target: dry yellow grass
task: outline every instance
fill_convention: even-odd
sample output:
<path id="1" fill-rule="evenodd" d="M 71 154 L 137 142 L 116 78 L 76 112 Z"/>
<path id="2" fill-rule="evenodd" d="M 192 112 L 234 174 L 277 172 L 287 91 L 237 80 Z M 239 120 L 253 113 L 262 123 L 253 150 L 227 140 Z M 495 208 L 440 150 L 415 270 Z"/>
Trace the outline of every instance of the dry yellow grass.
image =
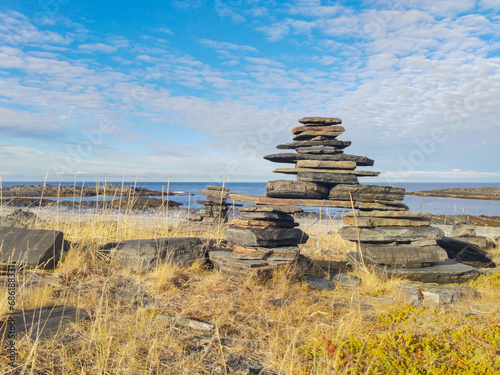
<path id="1" fill-rule="evenodd" d="M 222 228 L 180 221 L 172 223 L 159 211 L 160 220 L 154 225 L 127 209 L 118 219 L 107 220 L 113 211 L 104 208 L 101 214 L 81 220 L 56 220 L 36 223 L 36 227 L 62 230 L 73 245 L 53 274 L 61 281 L 54 283 L 29 282 L 31 271 L 20 275 L 16 308 L 26 310 L 43 306 L 66 304 L 76 306 L 90 313 L 90 320 L 67 326 L 51 339 L 35 341 L 23 336 L 17 342 L 17 373 L 36 374 L 217 374 L 234 373 L 238 360 L 263 369 L 261 374 L 404 373 L 500 373 L 499 352 L 491 343 L 500 343 L 500 277 L 498 273 L 478 279 L 472 284 L 482 293 L 481 297 L 438 308 L 411 307 L 396 287 L 402 280 L 377 275 L 369 269 L 353 272 L 363 281 L 360 288 L 338 288 L 334 291 L 317 291 L 309 289 L 293 268 L 278 271 L 272 280 L 265 281 L 254 277 L 229 278 L 198 264 L 186 269 L 173 265 L 163 265 L 147 275 L 135 274 L 114 264 L 99 254 L 98 250 L 104 243 L 129 239 L 186 236 L 221 239 Z M 311 239 L 301 250 L 314 257 L 338 259 L 353 247 L 334 234 L 310 227 Z M 215 324 L 215 331 L 205 332 L 176 326 L 170 318 L 187 317 Z M 0 357 L 0 374 L 12 373 L 6 357 Z M 3 287 L 0 297 L 6 300 L 7 292 Z M 0 304 L 2 316 L 7 308 Z M 479 372 L 486 363 L 486 371 Z"/>

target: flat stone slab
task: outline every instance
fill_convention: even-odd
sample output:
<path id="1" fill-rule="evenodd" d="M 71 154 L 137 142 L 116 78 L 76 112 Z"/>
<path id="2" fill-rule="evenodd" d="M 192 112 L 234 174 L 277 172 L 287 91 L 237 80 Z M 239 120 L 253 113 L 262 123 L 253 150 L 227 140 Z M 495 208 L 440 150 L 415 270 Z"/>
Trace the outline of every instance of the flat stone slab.
<path id="1" fill-rule="evenodd" d="M 294 149 L 300 154 L 308 155 L 313 154 L 311 155 L 318 154 L 323 155 L 323 154 L 327 155 L 331 155 L 342 154 L 343 150 L 337 147 L 321 145 L 314 145 L 316 146 L 298 147 Z M 276 148 L 278 148 L 285 149 L 290 147 L 284 147 L 287 145 L 278 145 L 281 146 Z"/>
<path id="2" fill-rule="evenodd" d="M 266 205 L 266 204 L 277 205 L 305 206 L 318 207 L 323 207 L 352 208 L 351 201 L 345 201 L 324 200 L 316 199 L 300 199 L 278 198 L 265 197 L 252 195 L 236 194 L 232 193 L 229 197 L 234 201 L 240 201 Z M 373 203 L 369 202 L 354 202 L 354 207 L 358 209 L 368 209 L 394 211 L 405 211 L 409 209 L 405 204 L 394 204 L 394 202 Z"/>
<path id="3" fill-rule="evenodd" d="M 474 243 L 464 241 L 449 237 L 444 236 L 444 237 L 437 241 L 438 245 L 445 250 L 449 258 L 456 260 L 475 267 L 494 267 L 495 265 L 490 258 L 488 253 Z"/>
<path id="4" fill-rule="evenodd" d="M 308 168 L 301 168 L 297 167 L 295 168 L 278 168 L 273 171 L 273 173 L 293 174 L 297 174 L 302 172 L 307 173 L 330 174 L 339 174 L 359 176 L 377 176 L 381 173 L 377 171 L 345 170 L 347 169 L 330 169 Z"/>
<path id="5" fill-rule="evenodd" d="M 15 323 L 16 331 L 17 335 L 27 335 L 33 340 L 40 338 L 44 339 L 53 337 L 66 326 L 89 318 L 89 314 L 85 311 L 72 306 L 66 306 L 53 306 L 13 313 L 7 317 Z M 13 332 L 8 320 L 4 320 L 0 325 L 1 338 L 8 339 L 8 334 Z"/>
<path id="6" fill-rule="evenodd" d="M 240 212 L 241 216 L 246 219 L 259 220 L 276 220 L 283 221 L 294 222 L 294 220 L 293 215 L 276 212 L 248 212 L 242 211 L 244 212 Z"/>
<path id="7" fill-rule="evenodd" d="M 112 258 L 117 259 L 122 266 L 129 267 L 134 271 L 139 272 L 146 272 L 150 271 L 160 264 L 165 263 L 172 263 L 187 267 L 197 261 L 206 259 L 206 251 L 201 240 L 194 237 L 175 237 L 173 238 L 145 239 L 124 241 L 120 243 L 111 243 L 104 246 L 103 250 L 110 250 Z"/>
<path id="8" fill-rule="evenodd" d="M 317 183 L 311 182 L 288 180 L 276 180 L 267 182 L 266 187 L 266 196 L 276 198 L 293 198 L 316 199 L 322 199 L 328 197 L 329 190 L 326 186 Z"/>
<path id="9" fill-rule="evenodd" d="M 308 131 L 305 131 L 298 134 L 293 137 L 294 142 L 295 141 L 306 140 L 318 140 L 316 139 L 325 140 L 332 140 L 337 139 L 335 138 L 343 133 L 343 131 L 336 131 L 338 132 L 330 131 L 319 131 L 312 130 Z"/>
<path id="10" fill-rule="evenodd" d="M 386 186 L 368 185 L 361 185 L 357 184 L 349 185 L 339 184 L 330 189 L 329 195 L 329 199 L 343 199 L 350 200 L 352 195 L 352 200 L 370 201 L 377 200 L 403 200 L 405 195 L 405 189 Z"/>
<path id="11" fill-rule="evenodd" d="M 274 162 L 281 163 L 295 163 L 300 160 L 313 160 L 336 161 L 351 161 L 355 162 L 359 166 L 373 166 L 375 161 L 364 156 L 359 156 L 347 154 L 325 155 L 307 154 L 289 153 L 279 153 L 277 154 L 272 154 L 264 156 L 264 159 Z"/>
<path id="12" fill-rule="evenodd" d="M 11 264 L 15 263 L 32 268 L 43 268 L 45 269 L 54 268 L 60 258 L 61 254 L 64 250 L 64 236 L 62 232 L 49 230 L 36 230 L 23 228 L 9 227 L 0 227 L 0 263 L 7 264 Z"/>
<path id="13" fill-rule="evenodd" d="M 353 226 L 364 227 L 377 227 L 392 226 L 413 227 L 430 226 L 430 218 L 414 219 L 409 218 L 407 219 L 392 218 L 370 217 L 357 217 L 359 218 L 345 216 L 343 219 L 344 224 Z"/>
<path id="14" fill-rule="evenodd" d="M 220 191 L 228 192 L 231 190 L 227 188 L 223 188 L 222 186 L 211 185 L 207 185 L 207 189 L 210 190 L 217 191 L 221 192 Z"/>
<path id="15" fill-rule="evenodd" d="M 274 220 L 275 221 L 267 220 L 243 219 L 237 219 L 229 222 L 230 225 L 234 227 L 247 228 L 264 228 L 275 227 L 288 228 L 292 228 L 296 227 L 300 225 L 299 223 L 294 221 Z"/>
<path id="16" fill-rule="evenodd" d="M 244 212 L 276 212 L 288 214 L 293 214 L 303 212 L 303 209 L 294 206 L 276 205 L 268 204 L 270 205 L 258 205 L 244 206 L 237 211 Z"/>
<path id="17" fill-rule="evenodd" d="M 350 174 L 331 173 L 319 172 L 297 172 L 297 179 L 300 181 L 304 181 L 321 183 L 334 184 L 359 184 L 357 176 Z"/>
<path id="18" fill-rule="evenodd" d="M 401 268 L 395 267 L 373 266 L 376 272 L 385 275 L 403 277 L 408 280 L 443 284 L 468 281 L 477 277 L 481 274 L 474 267 L 457 262 L 453 260 L 447 260 L 429 267 L 417 268 Z M 354 252 L 349 252 L 346 256 L 348 262 L 355 267 L 359 267 L 360 263 L 360 258 L 358 253 Z"/>
<path id="19" fill-rule="evenodd" d="M 299 134 L 306 132 L 323 132 L 325 133 L 339 135 L 345 132 L 345 128 L 341 126 L 329 125 L 318 125 L 313 127 L 309 126 L 303 126 L 294 127 L 292 130 L 292 134 L 296 135 Z"/>
<path id="20" fill-rule="evenodd" d="M 359 287 L 361 283 L 361 280 L 356 276 L 351 274 L 343 273 L 340 273 L 332 275 L 331 281 L 335 283 L 337 285 L 348 288 Z"/>
<path id="21" fill-rule="evenodd" d="M 323 141 L 296 141 L 289 143 L 281 145 L 276 146 L 277 149 L 295 149 L 303 147 L 307 147 L 324 146 L 334 147 L 338 149 L 343 149 L 348 147 L 351 145 L 351 141 L 329 140 Z"/>
<path id="22" fill-rule="evenodd" d="M 277 264 L 270 264 L 269 262 L 261 260 L 247 260 L 230 258 L 231 252 L 227 251 L 209 251 L 209 258 L 215 269 L 219 270 L 224 275 L 237 277 L 244 276 L 251 274 L 255 274 L 259 276 L 271 277 L 274 271 L 278 269 L 279 265 Z"/>
<path id="23" fill-rule="evenodd" d="M 332 125 L 341 124 L 342 122 L 343 121 L 339 118 L 329 117 L 318 117 L 314 116 L 316 117 L 305 117 L 298 120 L 298 122 L 299 122 L 303 124 L 310 124 L 327 125 L 325 124 Z"/>
<path id="24" fill-rule="evenodd" d="M 326 279 L 311 275 L 305 275 L 303 278 L 311 289 L 320 290 L 335 290 L 336 287 L 335 284 L 330 281 Z"/>
<path id="25" fill-rule="evenodd" d="M 350 217 L 369 217 L 392 218 L 422 218 L 426 217 L 426 214 L 422 212 L 408 211 L 403 211 L 393 211 L 377 212 L 373 211 L 369 212 L 357 211 L 349 211 L 345 213 L 345 216 Z"/>
<path id="26" fill-rule="evenodd" d="M 440 240 L 444 235 L 441 229 L 429 226 L 427 227 L 387 227 L 365 228 L 357 228 L 353 226 L 344 226 L 339 231 L 339 233 L 344 240 L 357 242 L 359 238 L 360 242 L 383 243 L 388 243 L 395 242 L 399 243 L 404 242 L 424 240 Z"/>
<path id="27" fill-rule="evenodd" d="M 448 259 L 448 256 L 445 250 L 435 244 L 427 246 L 417 246 L 410 244 L 389 245 L 383 244 L 361 244 L 361 248 L 364 261 L 370 264 L 381 264 L 396 267 L 421 267 L 433 263 L 442 262 Z"/>
<path id="28" fill-rule="evenodd" d="M 443 305 L 458 302 L 466 298 L 476 297 L 480 294 L 476 290 L 468 286 L 454 285 L 450 286 L 419 283 L 414 283 L 412 284 L 398 285 L 397 287 L 405 294 L 412 299 L 414 303 L 419 302 L 426 304 L 437 305 Z"/>
<path id="29" fill-rule="evenodd" d="M 252 259 L 256 260 L 277 261 L 292 261 L 296 259 L 300 251 L 298 246 L 280 247 L 271 248 L 259 247 L 251 247 L 235 246 L 233 251 L 231 254 L 231 258 L 240 259 Z"/>
<path id="30" fill-rule="evenodd" d="M 309 236 L 301 230 L 297 228 L 243 228 L 229 227 L 225 229 L 225 234 L 226 240 L 240 246 L 277 247 L 295 245 L 307 242 Z"/>
<path id="31" fill-rule="evenodd" d="M 353 161 L 333 161 L 311 160 L 301 160 L 296 162 L 296 168 L 307 168 L 330 169 L 353 170 L 356 168 L 356 163 Z"/>

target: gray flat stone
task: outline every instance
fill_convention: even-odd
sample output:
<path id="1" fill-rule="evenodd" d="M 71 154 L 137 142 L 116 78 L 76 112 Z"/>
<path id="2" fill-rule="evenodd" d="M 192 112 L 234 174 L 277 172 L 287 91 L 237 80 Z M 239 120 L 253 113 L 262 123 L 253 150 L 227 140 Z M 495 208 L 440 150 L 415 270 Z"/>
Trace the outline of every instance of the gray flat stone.
<path id="1" fill-rule="evenodd" d="M 272 154 L 264 156 L 264 159 L 274 162 L 279 163 L 295 163 L 300 160 L 309 160 L 332 161 L 351 161 L 355 162 L 359 166 L 374 166 L 374 160 L 363 156 L 352 155 L 348 154 L 323 155 L 319 154 L 310 154 L 288 153 L 279 153 L 277 154 Z"/>
<path id="2" fill-rule="evenodd" d="M 9 315 L 10 319 L 15 319 L 16 334 L 20 335 L 27 334 L 33 341 L 37 338 L 47 339 L 52 337 L 60 331 L 64 330 L 65 326 L 71 323 L 75 323 L 89 318 L 89 314 L 83 310 L 72 306 L 51 306 L 38 309 L 19 312 Z M 8 335 L 11 326 L 6 320 L 0 323 L 1 338 L 6 339 Z"/>
<path id="3" fill-rule="evenodd" d="M 424 264 L 431 263 L 442 262 L 448 259 L 448 255 L 444 249 L 436 245 L 424 246 L 418 246 L 402 244 L 397 245 L 375 244 L 362 244 L 361 247 L 363 253 L 363 257 L 366 263 L 375 264 L 380 264 L 398 267 L 419 267 Z"/>
<path id="4" fill-rule="evenodd" d="M 415 281 L 437 283 L 443 284 L 467 281 L 475 278 L 479 276 L 479 272 L 474 267 L 457 262 L 453 260 L 448 260 L 446 261 L 437 263 L 433 266 L 421 268 L 403 268 L 393 267 L 373 266 L 376 272 L 384 275 L 404 277 L 406 280 Z M 360 258 L 358 253 L 350 252 L 346 256 L 349 263 L 354 267 L 358 267 L 360 264 Z"/>
<path id="5" fill-rule="evenodd" d="M 276 180 L 267 182 L 266 187 L 266 197 L 283 198 L 294 198 L 317 199 L 323 199 L 328 196 L 329 190 L 326 186 L 318 183 L 292 180 Z"/>
<path id="6" fill-rule="evenodd" d="M 250 229 L 230 227 L 225 229 L 226 240 L 240 246 L 252 246 L 275 247 L 295 245 L 307 242 L 309 236 L 301 230 L 297 228 L 278 228 Z"/>
<path id="7" fill-rule="evenodd" d="M 308 284 L 311 289 L 320 290 L 335 290 L 335 284 L 328 280 L 323 278 L 318 277 L 311 275 L 305 275 L 303 278 Z"/>
<path id="8" fill-rule="evenodd" d="M 43 230 L 36 230 L 23 228 L 7 227 L 0 227 L 0 243 L 1 247 L 0 258 L 0 263 L 7 264 L 11 264 L 15 263 L 32 268 L 54 268 L 60 258 L 61 254 L 64 250 L 64 237 L 63 233 L 59 231 Z"/>
<path id="9" fill-rule="evenodd" d="M 305 124 L 328 125 L 332 125 L 341 124 L 342 122 L 343 121 L 339 118 L 331 117 L 320 117 L 315 116 L 311 117 L 305 117 L 298 120 L 300 123 Z"/>
<path id="10" fill-rule="evenodd" d="M 454 259 L 463 263 L 476 267 L 494 267 L 495 265 L 490 258 L 488 253 L 474 243 L 453 238 L 446 236 L 437 241 L 438 245 L 445 250 L 450 259 Z M 466 240 L 469 240 L 467 236 Z"/>
<path id="11" fill-rule="evenodd" d="M 240 212 L 240 214 L 243 218 L 247 219 L 266 220 L 275 220 L 288 221 L 293 222 L 294 220 L 293 216 L 289 214 L 287 214 L 276 212 L 248 212 L 242 211 L 244 212 Z"/>
<path id="12" fill-rule="evenodd" d="M 339 285 L 343 287 L 356 287 L 360 286 L 361 282 L 361 281 L 357 276 L 350 274 L 342 273 L 338 273 L 340 274 L 334 274 L 331 279 L 334 283 Z"/>
<path id="13" fill-rule="evenodd" d="M 434 227 L 387 227 L 365 228 L 357 228 L 353 226 L 344 226 L 339 231 L 339 233 L 343 239 L 355 242 L 358 242 L 358 231 L 360 242 L 383 243 L 388 243 L 395 242 L 399 243 L 403 242 L 425 240 L 437 240 L 442 238 L 444 234 L 441 229 Z"/>
<path id="14" fill-rule="evenodd" d="M 303 212 L 303 209 L 294 206 L 288 205 L 251 205 L 242 207 L 237 211 L 244 212 L 276 212 L 280 213 L 291 214 Z"/>
<path id="15" fill-rule="evenodd" d="M 146 272 L 150 271 L 160 264 L 165 263 L 177 264 L 186 267 L 192 265 L 195 261 L 206 259 L 206 251 L 200 239 L 188 237 L 179 237 L 175 238 L 169 238 L 147 239 L 124 241 L 120 243 L 111 243 L 104 246 L 103 250 L 110 250 L 112 257 L 118 260 L 121 265 L 125 267 L 131 267 L 132 270 L 138 272 Z"/>

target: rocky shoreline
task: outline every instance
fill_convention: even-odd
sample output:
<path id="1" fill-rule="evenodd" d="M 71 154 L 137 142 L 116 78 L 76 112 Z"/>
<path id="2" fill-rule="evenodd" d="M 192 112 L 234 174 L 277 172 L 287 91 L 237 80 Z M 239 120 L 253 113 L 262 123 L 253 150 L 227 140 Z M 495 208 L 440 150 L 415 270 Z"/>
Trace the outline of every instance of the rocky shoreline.
<path id="1" fill-rule="evenodd" d="M 46 184 L 36 185 L 18 185 L 2 188 L 2 195 L 5 197 L 88 197 L 93 197 L 100 195 L 123 197 L 131 196 L 138 197 L 168 196 L 173 195 L 177 195 L 180 193 L 172 192 L 159 192 L 140 187 L 130 186 L 124 186 L 108 183 L 108 184 L 96 186 L 91 185 L 87 186 L 59 186 Z"/>
<path id="2" fill-rule="evenodd" d="M 460 188 L 440 189 L 424 191 L 406 192 L 407 195 L 425 196 L 432 197 L 442 197 L 455 198 L 468 199 L 491 200 L 500 200 L 500 189 L 491 187 L 483 187 L 481 188 Z"/>

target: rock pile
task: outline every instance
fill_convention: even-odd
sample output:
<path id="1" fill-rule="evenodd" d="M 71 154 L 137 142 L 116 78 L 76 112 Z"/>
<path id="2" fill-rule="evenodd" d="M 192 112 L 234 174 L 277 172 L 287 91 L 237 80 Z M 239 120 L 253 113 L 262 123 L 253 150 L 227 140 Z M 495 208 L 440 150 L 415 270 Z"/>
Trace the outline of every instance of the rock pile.
<path id="1" fill-rule="evenodd" d="M 444 233 L 438 228 L 430 226 L 430 218 L 419 212 L 405 212 L 389 211 L 381 212 L 347 212 L 344 218 L 345 226 L 340 229 L 339 234 L 346 240 L 359 243 L 358 253 L 365 264 L 382 265 L 393 267 L 416 268 L 430 266 L 438 262 L 442 262 L 448 259 L 447 252 L 437 245 L 437 241 L 443 237 Z"/>
<path id="2" fill-rule="evenodd" d="M 219 251 L 210 253 L 210 259 L 219 270 L 230 275 L 236 275 L 253 271 L 263 274 L 268 275 L 280 265 L 287 264 L 296 260 L 299 254 L 299 249 L 298 245 L 307 241 L 308 237 L 302 230 L 296 228 L 299 224 L 294 221 L 293 214 L 303 212 L 300 208 L 288 206 L 252 205 L 239 208 L 242 219 L 233 220 L 225 231 L 226 240 L 232 242 L 235 246 L 232 252 Z"/>
<path id="3" fill-rule="evenodd" d="M 368 185 L 359 185 L 358 177 L 378 176 L 380 172 L 357 170 L 357 166 L 372 166 L 375 162 L 367 157 L 345 154 L 343 150 L 351 145 L 351 141 L 342 141 L 337 139 L 345 130 L 339 118 L 306 117 L 299 120 L 302 125 L 292 129 L 293 136 L 293 142 L 277 146 L 278 149 L 293 149 L 297 153 L 281 153 L 264 156 L 265 159 L 278 163 L 290 163 L 295 164 L 295 168 L 278 168 L 272 172 L 296 175 L 298 180 L 281 180 L 269 181 L 266 186 L 266 197 L 233 194 L 232 200 L 240 200 L 260 204 L 286 204 L 304 206 L 352 208 L 352 202 L 355 208 L 364 210 L 373 209 L 378 210 L 405 211 L 409 207 L 397 201 L 404 200 L 405 189 L 386 186 Z"/>
<path id="4" fill-rule="evenodd" d="M 206 200 L 202 201 L 195 201 L 199 204 L 203 204 L 204 208 L 200 211 L 200 215 L 202 220 L 208 223 L 220 223 L 228 221 L 228 214 L 231 204 L 227 202 L 229 195 L 230 189 L 218 186 L 208 185 L 206 189 L 202 189 L 202 194 L 206 195 Z"/>

